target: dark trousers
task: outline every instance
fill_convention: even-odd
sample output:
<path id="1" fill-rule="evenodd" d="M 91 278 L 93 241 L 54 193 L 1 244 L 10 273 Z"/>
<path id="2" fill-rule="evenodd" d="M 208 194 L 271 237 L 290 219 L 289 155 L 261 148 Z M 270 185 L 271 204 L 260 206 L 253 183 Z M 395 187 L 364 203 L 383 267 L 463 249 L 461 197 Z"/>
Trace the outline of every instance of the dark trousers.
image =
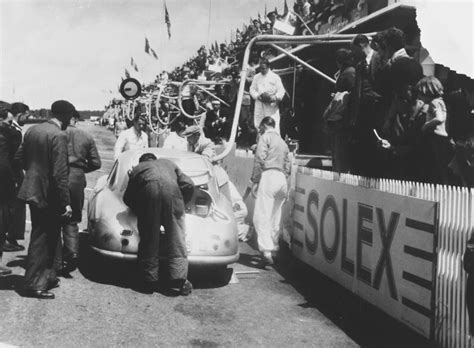
<path id="1" fill-rule="evenodd" d="M 1 261 L 3 253 L 3 247 L 6 240 L 6 235 L 10 217 L 10 207 L 8 203 L 9 202 L 1 202 L 0 200 L 0 261 Z"/>
<path id="2" fill-rule="evenodd" d="M 84 190 L 86 186 L 86 181 L 84 172 L 82 169 L 71 167 L 69 177 L 69 188 L 71 200 L 72 216 L 71 221 L 64 225 L 62 229 L 63 246 L 62 251 L 62 256 L 58 255 L 61 259 L 67 260 L 77 256 L 79 252 L 79 231 L 78 224 L 82 219 L 82 212 L 84 204 Z"/>
<path id="3" fill-rule="evenodd" d="M 26 210 L 26 206 L 23 200 L 16 198 L 12 201 L 12 218 L 9 225 L 8 230 L 8 234 L 7 239 L 10 241 L 23 240 L 25 232 Z"/>
<path id="4" fill-rule="evenodd" d="M 155 181 L 147 184 L 142 199 L 142 208 L 138 213 L 138 228 L 140 235 L 140 241 L 138 249 L 138 262 L 145 282 L 155 282 L 162 278 L 173 281 L 186 279 L 188 270 L 187 252 L 185 242 L 184 215 L 184 203 L 179 201 L 173 194 L 166 194 L 167 189 L 165 185 L 161 186 L 159 182 Z M 166 263 L 168 268 L 166 277 L 159 277 L 159 261 L 160 257 L 168 260 Z M 164 227 L 165 233 L 161 234 L 160 227 Z"/>
<path id="5" fill-rule="evenodd" d="M 25 288 L 33 290 L 47 290 L 48 284 L 56 278 L 55 256 L 60 236 L 61 227 L 60 216 L 56 209 L 50 208 L 38 208 L 30 203 L 31 220 L 32 224 L 31 236 L 26 263 L 25 280 Z"/>

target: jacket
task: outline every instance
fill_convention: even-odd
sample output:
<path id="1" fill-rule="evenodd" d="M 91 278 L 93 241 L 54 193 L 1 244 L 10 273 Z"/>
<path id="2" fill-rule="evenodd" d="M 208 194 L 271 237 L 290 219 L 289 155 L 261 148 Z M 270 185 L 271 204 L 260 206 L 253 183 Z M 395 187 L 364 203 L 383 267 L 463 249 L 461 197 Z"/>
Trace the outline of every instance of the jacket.
<path id="1" fill-rule="evenodd" d="M 70 195 L 68 185 L 68 165 L 67 136 L 53 120 L 34 126 L 27 131 L 24 137 L 24 140 L 15 156 L 15 162 L 25 170 L 25 177 L 18 194 L 18 198 L 39 208 L 45 208 L 50 207 L 58 210 L 61 214 L 67 205 L 70 205 Z"/>

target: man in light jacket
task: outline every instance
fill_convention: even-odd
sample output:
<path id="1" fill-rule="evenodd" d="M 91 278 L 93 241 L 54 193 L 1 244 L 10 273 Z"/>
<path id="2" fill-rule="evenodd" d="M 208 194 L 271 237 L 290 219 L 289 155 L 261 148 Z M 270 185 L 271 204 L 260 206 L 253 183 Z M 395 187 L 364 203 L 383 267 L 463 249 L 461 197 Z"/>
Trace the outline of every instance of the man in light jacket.
<path id="1" fill-rule="evenodd" d="M 272 71 L 270 69 L 270 65 L 268 59 L 263 59 L 260 63 L 260 71 L 254 78 L 250 87 L 250 94 L 255 101 L 254 118 L 254 126 L 258 129 L 263 118 L 268 116 L 273 118 L 276 124 L 275 128 L 278 133 L 280 133 L 280 116 L 278 103 L 282 100 L 285 94 L 285 90 L 280 77 Z"/>

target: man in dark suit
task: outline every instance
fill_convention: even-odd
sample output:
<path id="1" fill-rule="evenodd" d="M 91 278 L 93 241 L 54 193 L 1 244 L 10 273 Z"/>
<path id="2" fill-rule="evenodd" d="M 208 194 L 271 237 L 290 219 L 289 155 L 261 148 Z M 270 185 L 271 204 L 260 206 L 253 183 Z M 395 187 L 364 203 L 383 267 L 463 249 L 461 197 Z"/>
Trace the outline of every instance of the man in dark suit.
<path id="1" fill-rule="evenodd" d="M 10 114 L 9 111 L 11 107 L 8 103 L 0 102 L 0 263 L 2 258 L 3 248 L 5 243 L 7 230 L 12 217 L 11 210 L 12 203 L 15 198 L 15 182 L 13 169 L 11 164 L 15 152 L 19 145 L 19 143 L 15 141 L 15 135 L 13 130 L 7 120 Z M 11 274 L 13 272 L 9 269 L 0 265 L 0 276 Z"/>
<path id="2" fill-rule="evenodd" d="M 68 159 L 67 138 L 65 130 L 75 109 L 72 104 L 63 100 L 53 102 L 51 107 L 52 117 L 49 121 L 30 128 L 25 134 L 23 143 L 14 158 L 25 170 L 25 177 L 19 192 L 18 197 L 29 204 L 31 214 L 32 228 L 30 242 L 26 264 L 25 281 L 25 295 L 42 299 L 54 299 L 54 294 L 48 291 L 59 285 L 54 262 L 56 251 L 60 236 L 61 224 L 71 217 L 72 213 L 68 183 Z"/>
<path id="3" fill-rule="evenodd" d="M 71 119 L 70 123 L 66 131 L 68 142 L 69 183 L 72 212 L 72 218 L 64 225 L 62 230 L 63 238 L 63 247 L 61 252 L 57 256 L 60 262 L 62 261 L 62 271 L 67 274 L 76 270 L 79 250 L 79 231 L 78 224 L 82 219 L 82 213 L 84 202 L 84 190 L 86 187 L 86 178 L 85 174 L 96 170 L 101 167 L 101 161 L 96 146 L 95 142 L 91 135 L 75 126 L 80 118 L 80 114 L 76 111 Z"/>
<path id="4" fill-rule="evenodd" d="M 3 251 L 21 251 L 25 249 L 24 245 L 19 245 L 18 240 L 23 240 L 25 232 L 26 208 L 25 203 L 16 197 L 12 202 L 12 217 L 10 221 L 8 229 L 7 240 L 3 248 Z M 11 112 L 13 116 L 11 122 L 11 126 L 14 136 L 14 141 L 19 146 L 22 140 L 22 127 L 29 111 L 29 106 L 23 103 L 17 102 L 11 105 Z M 17 195 L 22 183 L 24 176 L 23 170 L 20 168 L 14 168 L 15 186 Z"/>

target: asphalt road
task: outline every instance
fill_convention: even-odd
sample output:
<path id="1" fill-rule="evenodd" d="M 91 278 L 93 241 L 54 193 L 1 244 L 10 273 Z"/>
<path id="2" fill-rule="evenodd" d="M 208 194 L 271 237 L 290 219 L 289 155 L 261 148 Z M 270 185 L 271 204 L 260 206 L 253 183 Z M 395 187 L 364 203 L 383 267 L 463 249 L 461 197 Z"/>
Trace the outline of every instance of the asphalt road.
<path id="1" fill-rule="evenodd" d="M 421 346 L 424 342 L 385 316 L 285 253 L 279 265 L 267 270 L 259 270 L 255 266 L 257 251 L 250 244 L 240 243 L 241 256 L 239 262 L 230 266 L 224 276 L 231 281 L 226 286 L 219 277 L 206 270 L 192 269 L 190 277 L 196 289 L 189 297 L 172 297 L 157 293 L 147 295 L 136 292 L 135 266 L 122 263 L 108 264 L 106 273 L 81 269 L 74 272 L 72 278 L 62 279 L 60 288 L 53 290 L 57 299 L 49 301 L 21 297 L 18 292 L 22 285 L 26 252 L 4 253 L 4 262 L 13 268 L 14 275 L 0 279 L 0 343 L 22 347 L 157 346 L 189 346 L 204 347 L 227 346 L 310 346 L 314 347 L 393 346 Z M 92 188 L 99 177 L 108 173 L 113 163 L 112 149 L 115 139 L 111 132 L 101 127 L 83 123 L 79 126 L 94 135 L 103 163 L 102 170 L 88 175 L 88 188 Z M 26 241 L 21 243 L 27 246 L 30 227 L 28 223 Z M 87 239 L 82 238 L 82 248 Z"/>

